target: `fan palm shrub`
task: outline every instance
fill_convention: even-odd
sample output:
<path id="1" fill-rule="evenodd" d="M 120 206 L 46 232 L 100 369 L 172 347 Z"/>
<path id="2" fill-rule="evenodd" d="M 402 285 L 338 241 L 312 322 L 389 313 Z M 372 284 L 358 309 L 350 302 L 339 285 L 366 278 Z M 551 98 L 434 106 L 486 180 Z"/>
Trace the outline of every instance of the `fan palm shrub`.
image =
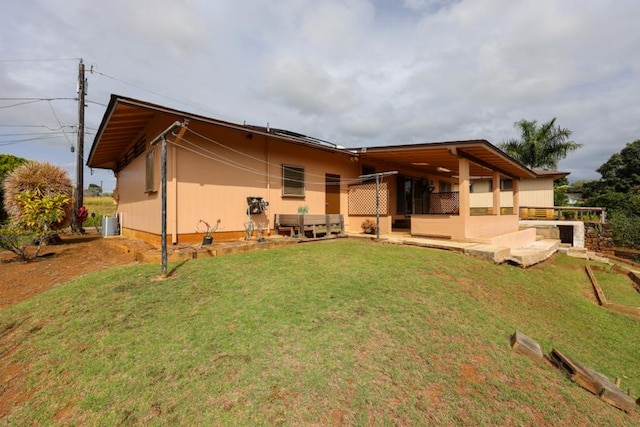
<path id="1" fill-rule="evenodd" d="M 30 205 L 20 196 L 28 192 L 31 200 L 40 200 L 44 198 L 52 198 L 59 195 L 64 196 L 65 202 L 62 206 L 63 216 L 47 226 L 53 230 L 58 230 L 68 227 L 73 217 L 73 205 L 72 201 L 73 191 L 73 185 L 65 170 L 48 162 L 29 161 L 13 170 L 3 181 L 4 195 L 4 207 L 8 214 L 10 219 L 14 221 L 20 221 L 24 216 L 26 207 Z"/>
<path id="2" fill-rule="evenodd" d="M 48 163 L 42 163 L 31 161 L 12 171 L 3 182 L 3 188 L 5 196 L 3 201 L 5 209 L 9 215 L 9 220 L 0 227 L 0 247 L 14 252 L 20 259 L 27 261 L 36 258 L 44 246 L 51 241 L 56 239 L 58 231 L 68 226 L 72 218 L 72 200 L 73 186 L 65 171 L 58 167 Z"/>

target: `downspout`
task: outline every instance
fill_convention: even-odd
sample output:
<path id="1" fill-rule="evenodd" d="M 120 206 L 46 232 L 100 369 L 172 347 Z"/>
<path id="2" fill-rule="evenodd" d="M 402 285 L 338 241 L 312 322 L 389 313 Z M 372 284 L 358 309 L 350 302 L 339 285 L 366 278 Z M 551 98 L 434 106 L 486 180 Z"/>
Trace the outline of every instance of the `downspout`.
<path id="1" fill-rule="evenodd" d="M 178 163 L 177 158 L 178 153 L 177 146 L 173 145 L 171 148 L 172 152 L 171 160 L 173 204 L 172 209 L 173 213 L 172 236 L 172 244 L 178 244 L 178 181 L 177 176 L 178 172 L 177 168 Z M 187 129 L 188 119 L 185 119 L 181 128 L 177 135 L 173 134 L 175 138 L 174 144 L 179 143 L 183 137 Z"/>
<path id="2" fill-rule="evenodd" d="M 178 195 L 177 186 L 177 147 L 173 146 L 171 148 L 171 170 L 172 174 L 171 178 L 173 198 L 172 215 L 173 213 L 172 236 L 172 244 L 175 245 L 178 243 L 177 229 L 178 221 L 177 215 L 178 211 L 177 207 L 178 203 L 177 199 Z"/>
<path id="3" fill-rule="evenodd" d="M 270 172 L 270 160 L 269 143 L 269 139 L 266 135 L 265 137 L 265 141 L 266 161 L 266 187 L 267 195 L 266 193 L 268 203 L 271 203 L 270 196 L 270 183 L 271 179 Z M 268 232 L 270 236 L 270 226 Z"/>

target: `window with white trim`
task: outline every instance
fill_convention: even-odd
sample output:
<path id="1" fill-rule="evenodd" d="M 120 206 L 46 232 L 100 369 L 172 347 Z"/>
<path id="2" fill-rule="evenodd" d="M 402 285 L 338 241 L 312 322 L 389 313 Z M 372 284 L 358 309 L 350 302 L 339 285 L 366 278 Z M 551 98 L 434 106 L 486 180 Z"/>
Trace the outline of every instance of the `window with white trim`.
<path id="1" fill-rule="evenodd" d="M 300 166 L 282 164 L 282 195 L 288 197 L 305 197 L 305 172 L 304 167 Z"/>

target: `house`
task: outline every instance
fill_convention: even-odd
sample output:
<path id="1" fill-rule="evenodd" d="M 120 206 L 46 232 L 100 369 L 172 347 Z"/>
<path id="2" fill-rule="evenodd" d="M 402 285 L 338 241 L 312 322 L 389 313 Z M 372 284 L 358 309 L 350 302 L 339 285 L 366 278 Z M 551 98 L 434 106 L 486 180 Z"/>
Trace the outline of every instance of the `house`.
<path id="1" fill-rule="evenodd" d="M 217 225 L 215 240 L 233 240 L 243 238 L 249 225 L 272 234 L 274 214 L 296 214 L 302 209 L 311 214 L 343 214 L 346 231 L 360 232 L 362 221 L 380 216 L 380 233 L 388 233 L 398 228 L 407 229 L 414 235 L 434 236 L 458 240 L 501 243 L 515 246 L 535 239 L 531 232 L 518 230 L 518 208 L 523 197 L 522 183 L 543 178 L 484 140 L 461 141 L 350 149 L 286 130 L 237 124 L 205 117 L 126 97 L 112 95 L 88 157 L 88 167 L 114 170 L 117 181 L 114 197 L 117 201 L 122 235 L 159 244 L 161 232 L 161 144 L 150 144 L 176 120 L 183 124 L 167 136 L 166 171 L 166 219 L 167 241 L 173 243 L 199 243 L 202 239 L 204 222 Z M 487 194 L 476 197 L 483 185 Z"/>

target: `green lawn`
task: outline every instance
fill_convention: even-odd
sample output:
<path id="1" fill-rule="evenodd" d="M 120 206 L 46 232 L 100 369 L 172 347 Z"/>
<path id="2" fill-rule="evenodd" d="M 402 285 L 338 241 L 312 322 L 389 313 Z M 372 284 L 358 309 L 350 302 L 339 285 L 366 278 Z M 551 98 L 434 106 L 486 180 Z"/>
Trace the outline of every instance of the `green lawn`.
<path id="1" fill-rule="evenodd" d="M 619 377 L 635 398 L 640 394 L 640 320 L 606 311 L 595 304 L 581 260 L 560 256 L 543 266 L 527 270 L 483 261 L 443 251 L 344 239 L 172 264 L 173 276 L 160 281 L 158 264 L 116 268 L 77 279 L 14 307 L 0 311 L 0 354 L 7 362 L 28 365 L 27 398 L 3 422 L 20 425 L 64 423 L 83 425 L 143 424 L 160 425 L 427 425 L 431 424 L 480 425 L 639 425 L 639 413 L 628 415 L 609 406 L 565 378 L 557 369 L 511 352 L 508 338 L 517 329 L 539 341 L 547 355 L 553 347 L 612 378 Z"/>

